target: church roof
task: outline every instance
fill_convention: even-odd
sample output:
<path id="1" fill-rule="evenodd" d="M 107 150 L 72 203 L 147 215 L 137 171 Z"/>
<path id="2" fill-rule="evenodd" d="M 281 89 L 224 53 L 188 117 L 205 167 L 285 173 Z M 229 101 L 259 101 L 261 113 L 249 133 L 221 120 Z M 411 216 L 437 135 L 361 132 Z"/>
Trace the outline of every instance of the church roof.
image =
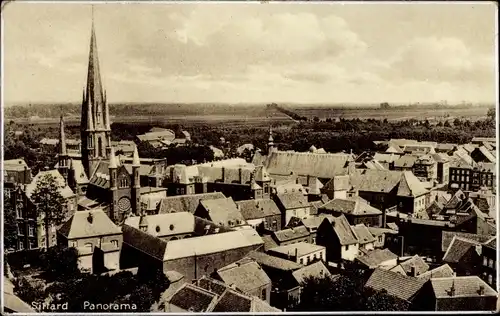
<path id="1" fill-rule="evenodd" d="M 120 228 L 114 224 L 104 212 L 102 209 L 95 209 L 93 210 L 75 212 L 73 216 L 61 226 L 58 232 L 62 235 L 69 239 L 87 238 L 108 235 L 114 235 L 121 234 Z"/>

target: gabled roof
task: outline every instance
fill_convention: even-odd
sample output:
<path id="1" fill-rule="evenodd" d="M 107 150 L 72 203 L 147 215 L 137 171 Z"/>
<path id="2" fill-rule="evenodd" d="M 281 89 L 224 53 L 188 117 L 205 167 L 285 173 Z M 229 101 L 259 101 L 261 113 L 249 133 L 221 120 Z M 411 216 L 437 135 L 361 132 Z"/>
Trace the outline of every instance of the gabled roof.
<path id="1" fill-rule="evenodd" d="M 104 212 L 100 209 L 96 209 L 92 210 L 75 212 L 73 216 L 61 226 L 58 232 L 68 239 L 79 239 L 84 238 L 99 237 L 107 235 L 117 235 L 121 234 L 120 228 L 114 224 Z"/>
<path id="2" fill-rule="evenodd" d="M 268 285 L 272 282 L 270 279 L 257 262 L 251 259 L 243 259 L 217 270 L 218 275 L 228 286 L 233 287 L 244 293 L 249 293 L 255 290 Z"/>
<path id="3" fill-rule="evenodd" d="M 405 152 L 398 146 L 399 145 L 394 144 L 390 145 L 389 146 L 385 152 L 388 153 L 394 153 L 401 154 Z"/>
<path id="4" fill-rule="evenodd" d="M 398 196 L 416 197 L 424 194 L 428 192 L 420 181 L 409 171 L 372 170 L 368 169 L 359 170 L 351 176 L 350 180 L 353 187 L 360 191 L 375 192 L 388 193 L 394 190 L 396 190 Z"/>
<path id="5" fill-rule="evenodd" d="M 428 271 L 417 276 L 418 279 L 425 281 L 427 281 L 433 278 L 437 278 L 450 277 L 454 276 L 454 272 L 448 264 L 444 264 L 434 269 Z"/>
<path id="6" fill-rule="evenodd" d="M 374 237 L 370 232 L 368 228 L 363 224 L 359 224 L 352 226 L 353 229 L 355 234 L 358 238 L 358 240 L 360 244 L 364 244 L 368 243 L 375 242 L 375 238 Z"/>
<path id="7" fill-rule="evenodd" d="M 194 232 L 195 222 L 195 218 L 190 212 L 178 212 L 180 213 L 175 213 L 151 215 L 143 216 L 147 224 L 146 232 L 153 236 L 161 237 L 182 234 L 190 234 Z M 140 230 L 139 224 L 142 216 L 133 216 L 125 219 L 125 224 Z"/>
<path id="8" fill-rule="evenodd" d="M 448 248 L 445 253 L 443 258 L 443 262 L 451 263 L 455 263 L 459 262 L 462 258 L 471 248 L 481 244 L 472 240 L 454 236 Z"/>
<path id="9" fill-rule="evenodd" d="M 364 286 L 378 291 L 382 290 L 386 290 L 389 295 L 408 301 L 415 297 L 415 296 L 424 284 L 424 282 L 414 277 L 406 276 L 399 273 L 378 268 L 376 268 Z"/>
<path id="10" fill-rule="evenodd" d="M 214 293 L 220 296 L 228 287 L 224 282 L 217 280 L 206 275 L 203 275 L 201 278 L 196 281 L 196 285 L 204 289 Z"/>
<path id="11" fill-rule="evenodd" d="M 309 236 L 310 234 L 306 227 L 304 226 L 297 226 L 299 227 L 294 227 L 281 230 L 273 232 L 273 235 L 276 240 L 281 243 L 284 242 L 295 239 Z"/>
<path id="12" fill-rule="evenodd" d="M 323 205 L 319 208 L 320 212 L 328 212 L 330 211 L 339 212 L 343 214 L 356 215 L 354 216 L 373 215 L 379 215 L 383 213 L 376 208 L 370 205 L 362 198 L 358 196 L 342 199 L 334 199 L 330 201 Z"/>
<path id="13" fill-rule="evenodd" d="M 329 179 L 337 175 L 346 174 L 347 161 L 353 161 L 353 157 L 349 154 L 337 153 L 334 154 L 330 153 L 309 153 L 282 151 L 274 151 L 269 154 L 265 164 L 269 173 L 274 174 L 290 174 L 290 172 L 299 175 L 306 175 L 315 176 L 319 178 L 327 178 Z"/>
<path id="14" fill-rule="evenodd" d="M 392 234 L 390 235 L 398 234 L 398 231 L 390 228 L 369 227 L 368 227 L 369 232 L 375 237 L 379 236 L 383 234 Z"/>
<path id="15" fill-rule="evenodd" d="M 334 216 L 327 214 L 317 214 L 319 215 L 309 217 L 305 219 L 302 219 L 301 222 L 308 230 L 316 230 L 321 224 L 325 218 L 329 220 L 330 222 L 334 220 Z"/>
<path id="16" fill-rule="evenodd" d="M 236 203 L 239 207 L 241 213 L 244 219 L 247 220 L 263 218 L 278 215 L 282 215 L 279 209 L 275 203 L 272 199 L 255 199 L 253 200 L 249 200 L 237 201 Z"/>
<path id="17" fill-rule="evenodd" d="M 405 156 L 401 156 L 398 160 L 395 161 L 394 165 L 395 167 L 404 168 L 412 168 L 417 160 L 418 158 L 418 157 L 411 155 L 403 155 Z"/>
<path id="18" fill-rule="evenodd" d="M 195 312 L 208 312 L 215 303 L 217 299 L 217 295 L 214 293 L 203 289 L 199 287 L 189 283 L 185 283 L 168 299 L 168 303 L 182 309 L 186 311 Z"/>
<path id="19" fill-rule="evenodd" d="M 311 264 L 292 272 L 292 274 L 294 278 L 297 282 L 298 284 L 302 284 L 306 279 L 311 278 L 322 278 L 329 277 L 332 275 L 322 261 L 318 261 L 316 262 Z"/>
<path id="20" fill-rule="evenodd" d="M 48 175 L 52 176 L 55 180 L 58 187 L 59 192 L 63 198 L 68 198 L 74 196 L 75 194 L 67 184 L 63 176 L 59 172 L 58 170 L 49 170 L 45 171 L 41 171 L 32 179 L 31 183 L 27 184 L 25 188 L 26 196 L 31 199 L 31 196 L 35 190 L 39 181 L 45 176 Z"/>
<path id="21" fill-rule="evenodd" d="M 271 235 L 263 235 L 262 238 L 264 242 L 264 251 L 268 251 L 270 249 L 277 247 L 278 245 L 274 240 Z"/>
<path id="22" fill-rule="evenodd" d="M 213 199 L 204 200 L 200 200 L 200 204 L 208 213 L 211 221 L 217 224 L 230 226 L 244 224 L 245 220 L 243 217 L 236 204 L 230 196 L 229 198 Z"/>
<path id="23" fill-rule="evenodd" d="M 292 192 L 294 193 L 289 193 L 279 194 L 276 196 L 279 204 L 280 203 L 286 210 L 292 209 L 308 207 L 310 207 L 310 202 L 309 204 L 307 198 L 303 193 L 299 192 Z"/>
<path id="24" fill-rule="evenodd" d="M 413 268 L 417 269 L 416 270 L 417 275 L 419 275 L 428 271 L 429 270 L 429 266 L 420 256 L 416 255 L 413 256 L 413 257 L 401 263 L 400 264 L 400 265 L 406 273 L 407 274 L 411 273 Z"/>
<path id="25" fill-rule="evenodd" d="M 451 231 L 443 231 L 442 234 L 441 246 L 441 250 L 444 252 L 447 250 L 455 236 L 463 239 L 467 239 L 477 243 L 485 243 L 491 240 L 492 236 L 467 233 Z"/>
<path id="26" fill-rule="evenodd" d="M 330 223 L 332 226 L 334 231 L 338 238 L 341 245 L 348 245 L 355 244 L 359 243 L 358 238 L 346 218 L 342 213 L 341 215 L 334 218 Z"/>
<path id="27" fill-rule="evenodd" d="M 214 193 L 195 194 L 187 195 L 183 195 L 168 197 L 162 199 L 159 205 L 159 214 L 169 213 L 176 212 L 189 212 L 194 214 L 199 204 L 200 200 L 218 199 L 225 198 L 224 194 L 220 192 L 212 192 Z"/>
<path id="28" fill-rule="evenodd" d="M 262 252 L 256 251 L 252 251 L 246 256 L 253 259 L 257 262 L 263 267 L 268 267 L 274 269 L 285 271 L 293 271 L 301 268 L 301 265 L 293 261 L 280 258 Z"/>
<path id="29" fill-rule="evenodd" d="M 364 255 L 356 258 L 359 261 L 365 265 L 369 268 L 373 269 L 377 267 L 381 264 L 387 261 L 397 259 L 398 257 L 397 255 L 393 253 L 388 249 L 376 249 L 369 251 Z"/>
<path id="30" fill-rule="evenodd" d="M 30 168 L 28 166 L 24 159 L 20 158 L 22 159 L 16 159 L 4 160 L 3 163 L 3 169 L 9 171 L 23 171 Z"/>
<path id="31" fill-rule="evenodd" d="M 454 287 L 454 291 L 453 297 L 467 297 L 490 296 L 497 296 L 497 292 L 493 289 L 485 282 L 477 276 L 458 276 L 460 277 L 455 277 L 435 278 L 431 279 L 431 283 L 434 294 L 436 298 L 451 298 L 450 288 Z M 484 291 L 482 294 L 478 294 L 481 286 Z"/>

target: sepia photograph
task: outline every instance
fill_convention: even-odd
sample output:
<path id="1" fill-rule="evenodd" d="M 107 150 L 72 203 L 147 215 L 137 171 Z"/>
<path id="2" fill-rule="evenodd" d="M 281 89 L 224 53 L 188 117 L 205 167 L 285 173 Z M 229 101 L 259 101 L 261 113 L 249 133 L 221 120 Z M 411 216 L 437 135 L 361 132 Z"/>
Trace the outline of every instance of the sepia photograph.
<path id="1" fill-rule="evenodd" d="M 464 312 L 493 313 L 500 310 L 497 279 L 498 188 L 498 6 L 496 2 L 338 1 L 17 1 L 1 3 L 1 214 L 2 314 L 248 313 L 416 313 Z"/>

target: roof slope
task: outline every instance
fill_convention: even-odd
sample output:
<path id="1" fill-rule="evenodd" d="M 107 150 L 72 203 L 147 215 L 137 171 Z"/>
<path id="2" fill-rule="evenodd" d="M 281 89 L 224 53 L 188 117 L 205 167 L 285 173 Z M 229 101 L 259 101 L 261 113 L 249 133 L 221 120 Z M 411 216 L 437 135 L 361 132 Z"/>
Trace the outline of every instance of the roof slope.
<path id="1" fill-rule="evenodd" d="M 299 208 L 310 207 L 310 203 L 308 203 L 307 196 L 306 196 L 301 192 L 291 192 L 293 193 L 289 193 L 279 194 L 277 195 L 278 203 L 279 203 L 286 209 L 294 209 Z"/>
<path id="2" fill-rule="evenodd" d="M 386 261 L 397 259 L 398 257 L 397 255 L 393 253 L 388 249 L 376 249 L 368 252 L 364 255 L 360 257 L 357 257 L 357 260 L 364 264 L 368 267 L 371 268 L 375 268 L 379 266 L 381 264 Z"/>
<path id="3" fill-rule="evenodd" d="M 293 278 L 294 277 L 298 284 L 302 284 L 306 279 L 311 278 L 322 278 L 329 277 L 332 275 L 322 261 L 318 261 L 314 263 L 299 269 L 293 272 L 292 271 Z"/>
<path id="4" fill-rule="evenodd" d="M 210 218 L 214 223 L 222 225 L 227 225 L 232 226 L 231 223 L 240 224 L 245 223 L 245 219 L 243 217 L 241 213 L 238 209 L 236 204 L 231 197 L 227 198 L 215 199 L 204 200 L 200 200 L 200 205 L 202 205 L 208 213 Z"/>
<path id="5" fill-rule="evenodd" d="M 382 290 L 386 290 L 389 295 L 405 300 L 411 300 L 423 286 L 424 282 L 414 277 L 405 276 L 399 273 L 378 268 L 377 267 L 372 274 L 365 285 L 365 287 L 371 288 L 378 291 Z"/>
<path id="6" fill-rule="evenodd" d="M 251 292 L 254 290 L 272 283 L 270 279 L 257 262 L 247 259 L 243 259 L 217 270 L 217 273 L 222 280 L 229 286 L 235 286 L 239 290 L 245 293 Z"/>
<path id="7" fill-rule="evenodd" d="M 490 240 L 491 240 L 492 236 L 467 233 L 459 232 L 447 231 L 443 231 L 442 234 L 441 249 L 444 253 L 447 250 L 455 236 L 465 239 L 466 239 L 479 243 L 484 243 Z"/>
<path id="8" fill-rule="evenodd" d="M 433 278 L 437 278 L 450 277 L 454 276 L 454 272 L 448 264 L 444 264 L 434 269 L 428 271 L 417 276 L 417 278 L 421 279 L 422 280 L 427 281 Z"/>
<path id="9" fill-rule="evenodd" d="M 301 268 L 303 266 L 295 262 L 266 254 L 262 252 L 252 251 L 246 256 L 253 259 L 257 261 L 261 266 L 286 271 L 293 271 Z"/>
<path id="10" fill-rule="evenodd" d="M 416 274 L 419 275 L 428 271 L 429 270 L 429 266 L 420 256 L 416 255 L 413 256 L 413 257 L 407 260 L 406 260 L 400 264 L 404 271 L 408 274 L 412 272 L 412 268 L 416 268 Z"/>
<path id="11" fill-rule="evenodd" d="M 375 242 L 375 238 L 370 232 L 368 228 L 363 224 L 359 224 L 352 226 L 352 227 L 357 237 L 360 244 L 364 244 L 372 242 Z"/>
<path id="12" fill-rule="evenodd" d="M 180 212 L 178 213 L 161 214 L 144 216 L 145 221 L 147 225 L 147 233 L 154 236 L 165 236 L 192 233 L 194 232 L 195 222 L 194 216 L 188 212 Z M 141 218 L 141 216 L 134 216 L 126 219 L 125 224 L 138 229 Z"/>
<path id="13" fill-rule="evenodd" d="M 171 296 L 168 303 L 174 305 L 186 311 L 195 312 L 207 312 L 214 303 L 218 296 L 214 292 L 207 291 L 197 286 L 187 283 L 185 283 Z"/>
<path id="14" fill-rule="evenodd" d="M 278 215 L 282 215 L 279 209 L 275 203 L 272 199 L 255 199 L 253 200 L 249 200 L 237 201 L 236 203 L 239 207 L 241 213 L 244 219 L 247 220 L 263 218 Z"/>
<path id="15" fill-rule="evenodd" d="M 309 236 L 310 234 L 306 227 L 304 226 L 297 226 L 299 227 L 294 227 L 281 230 L 273 232 L 274 237 L 280 242 L 283 242 L 295 239 Z"/>
<path id="16" fill-rule="evenodd" d="M 346 172 L 347 162 L 353 160 L 352 156 L 348 154 L 332 154 L 328 153 L 324 154 L 281 151 L 272 151 L 269 155 L 265 163 L 266 168 L 270 174 L 290 174 L 290 172 L 299 175 L 306 175 L 315 176 L 319 178 L 327 178 L 329 179 L 337 175 L 345 174 Z"/>
<path id="17" fill-rule="evenodd" d="M 341 245 L 347 245 L 359 243 L 358 238 L 346 218 L 342 213 L 340 216 L 334 218 L 331 223 Z"/>
<path id="18" fill-rule="evenodd" d="M 176 212 L 189 212 L 193 214 L 198 206 L 200 200 L 218 199 L 225 198 L 224 194 L 220 192 L 209 193 L 188 195 L 173 196 L 162 199 L 159 205 L 159 214 L 169 213 Z"/>
<path id="19" fill-rule="evenodd" d="M 497 292 L 493 289 L 485 282 L 477 276 L 462 276 L 458 277 L 434 278 L 431 281 L 433 291 L 436 298 L 450 298 L 449 292 L 452 286 L 454 286 L 455 290 L 454 296 L 470 297 L 485 296 L 497 296 Z M 482 296 L 478 293 L 481 286 L 484 290 Z"/>
<path id="20" fill-rule="evenodd" d="M 443 262 L 451 263 L 455 263 L 459 262 L 466 253 L 473 247 L 481 244 L 472 240 L 459 237 L 455 236 L 449 246 L 443 258 Z"/>
<path id="21" fill-rule="evenodd" d="M 379 215 L 383 213 L 376 208 L 368 204 L 365 200 L 360 197 L 359 196 L 343 199 L 334 199 L 328 202 L 320 207 L 320 211 L 333 211 L 357 216 L 364 215 Z"/>
<path id="22" fill-rule="evenodd" d="M 116 235 L 121 234 L 121 229 L 112 222 L 103 210 L 99 209 L 93 209 L 95 210 L 82 211 L 78 211 L 62 225 L 58 232 L 68 239 L 77 239 L 108 235 Z"/>

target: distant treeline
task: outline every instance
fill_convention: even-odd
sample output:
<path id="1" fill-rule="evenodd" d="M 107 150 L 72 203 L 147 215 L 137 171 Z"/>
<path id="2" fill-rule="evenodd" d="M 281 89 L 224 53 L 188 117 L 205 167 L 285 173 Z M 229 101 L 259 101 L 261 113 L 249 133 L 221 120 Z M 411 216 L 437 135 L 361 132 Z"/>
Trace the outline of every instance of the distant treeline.
<path id="1" fill-rule="evenodd" d="M 303 116 L 300 115 L 290 110 L 284 108 L 280 106 L 275 103 L 271 103 L 273 104 L 269 104 L 266 106 L 270 109 L 274 109 L 286 115 L 287 115 L 293 119 L 299 121 L 307 121 L 308 119 L 307 117 Z"/>

